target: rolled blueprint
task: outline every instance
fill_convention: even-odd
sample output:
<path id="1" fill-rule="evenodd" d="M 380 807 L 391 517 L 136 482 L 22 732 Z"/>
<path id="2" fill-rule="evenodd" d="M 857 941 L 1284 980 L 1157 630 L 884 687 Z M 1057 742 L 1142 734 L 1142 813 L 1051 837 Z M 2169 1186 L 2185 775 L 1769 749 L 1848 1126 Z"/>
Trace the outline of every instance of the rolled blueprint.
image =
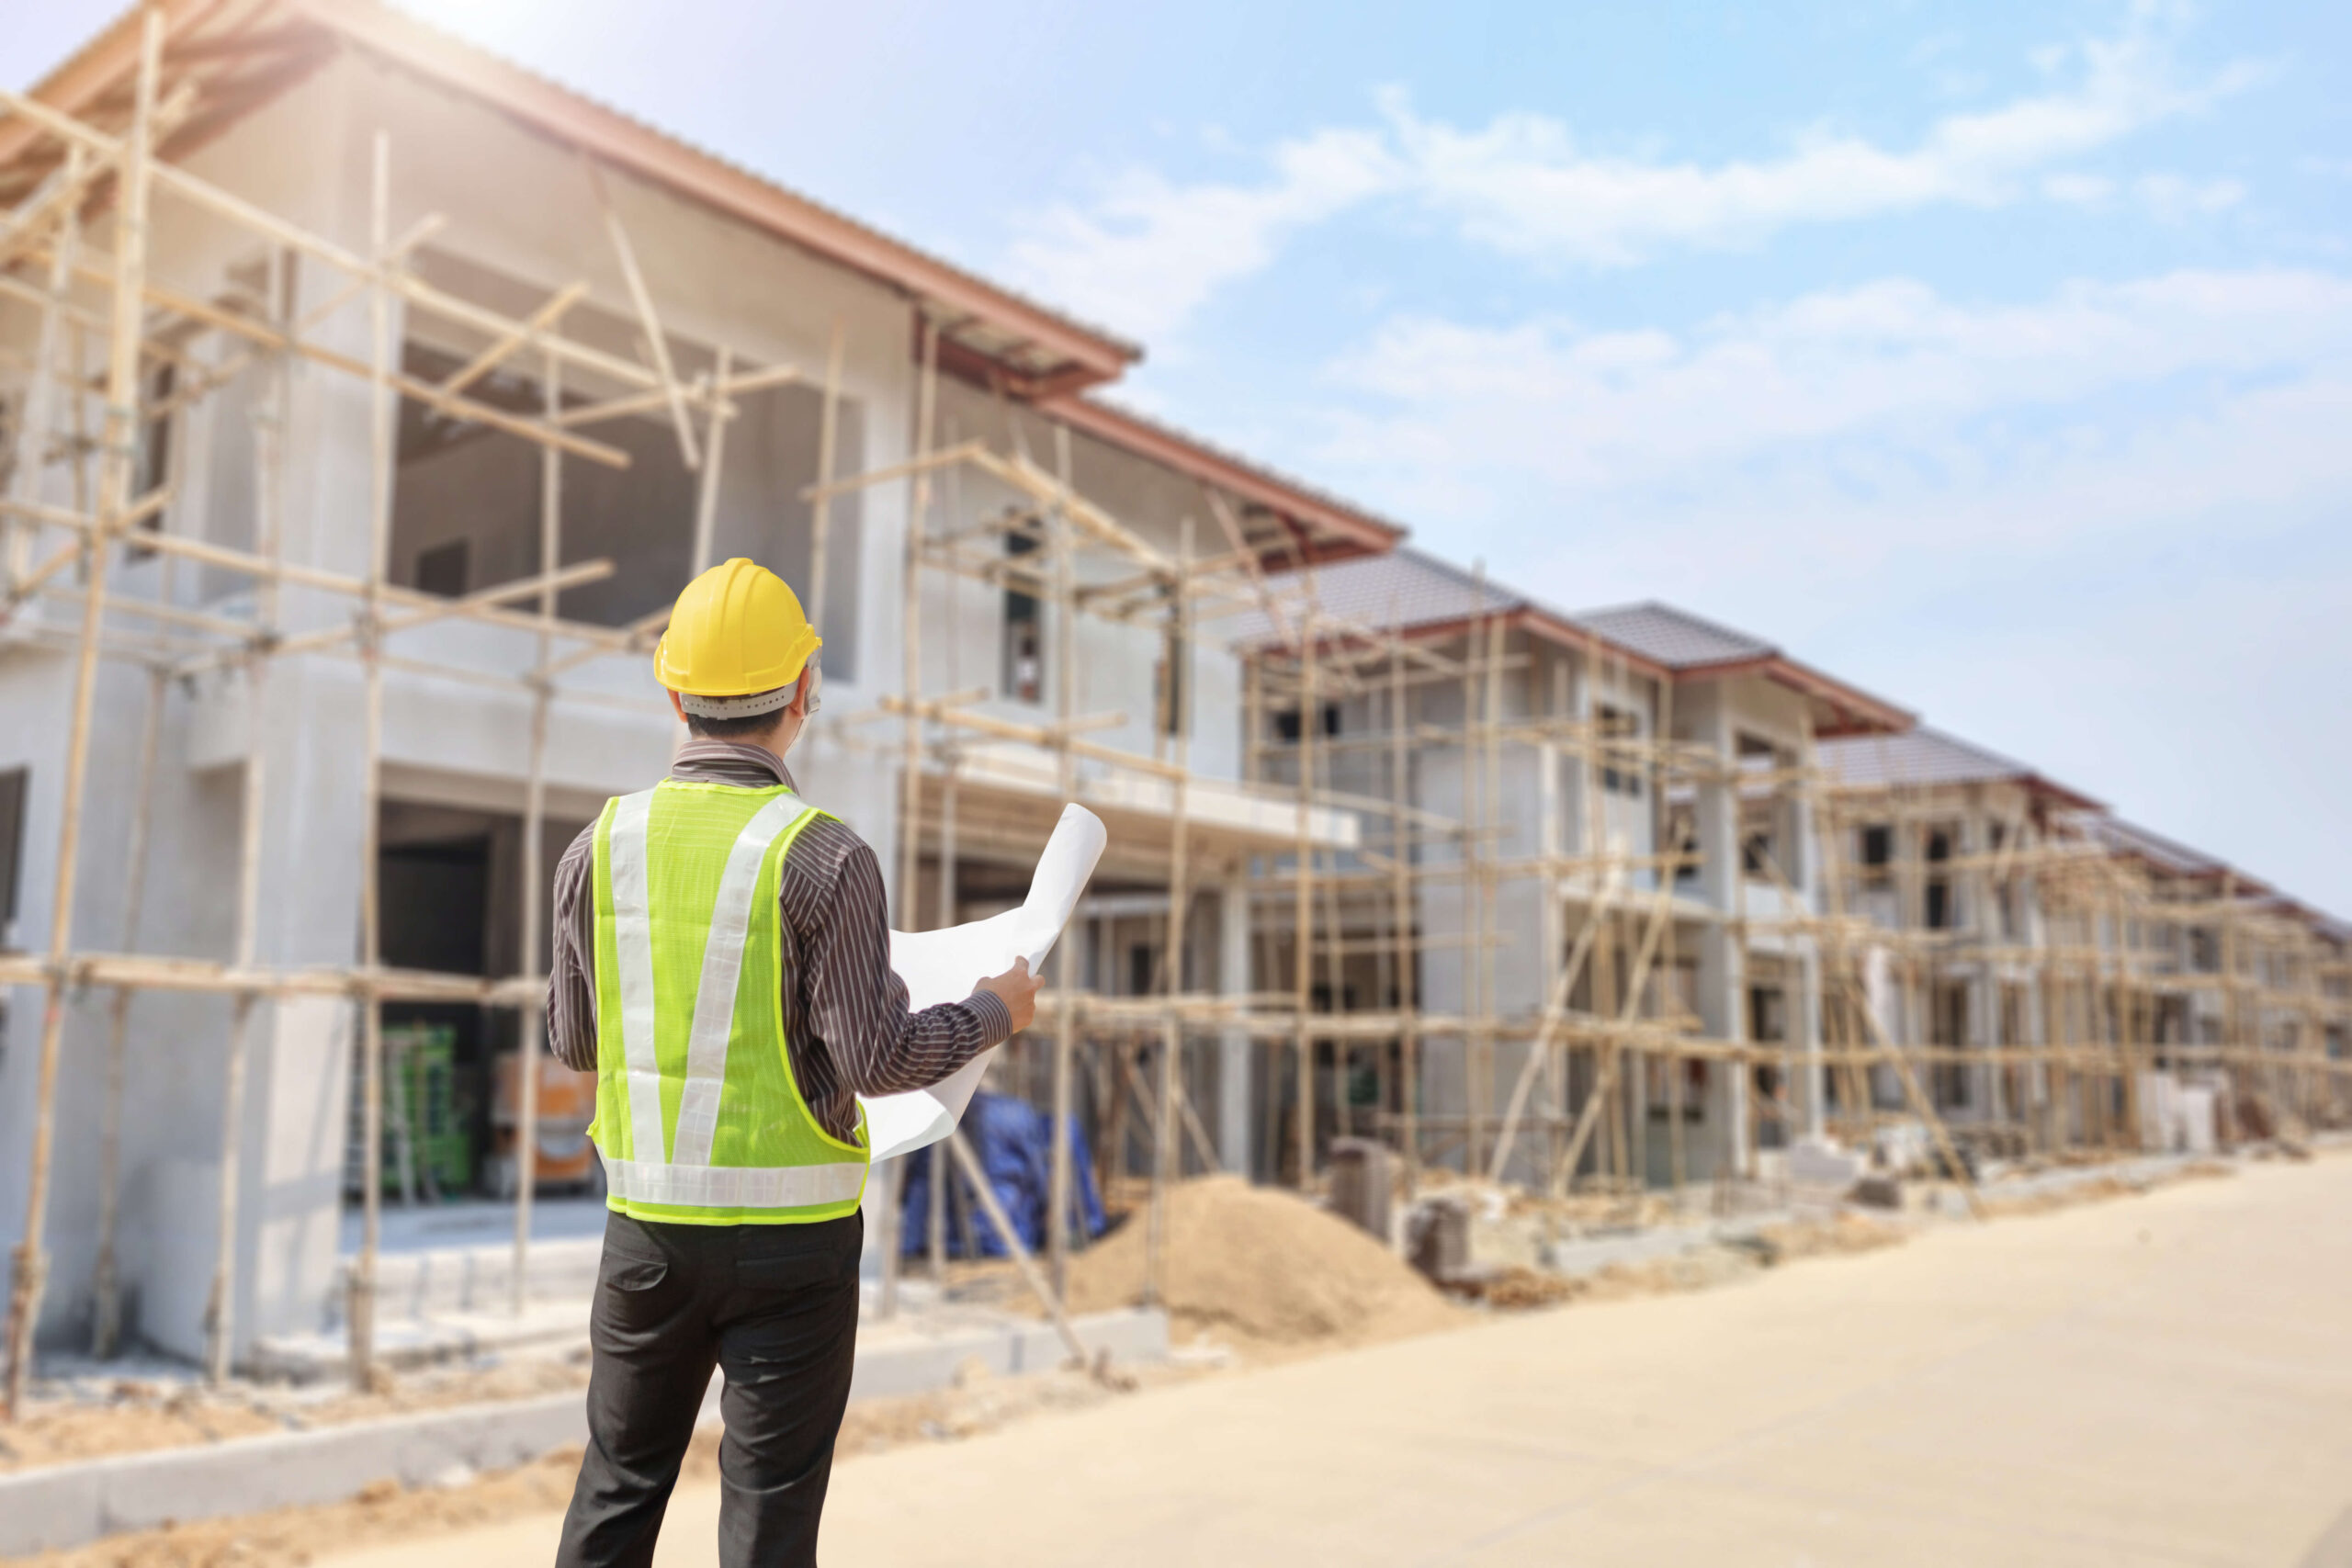
<path id="1" fill-rule="evenodd" d="M 987 919 L 931 932 L 890 932 L 890 965 L 907 985 L 911 1010 L 966 1000 L 978 982 L 1008 970 L 1016 957 L 1027 957 L 1032 974 L 1038 973 L 1074 908 L 1108 840 L 1102 821 L 1080 805 L 1069 804 L 1044 850 L 1023 905 Z M 871 1098 L 862 1097 L 874 1159 L 880 1160 L 919 1149 L 944 1138 L 955 1128 L 995 1052 L 985 1052 L 944 1081 L 922 1090 Z"/>

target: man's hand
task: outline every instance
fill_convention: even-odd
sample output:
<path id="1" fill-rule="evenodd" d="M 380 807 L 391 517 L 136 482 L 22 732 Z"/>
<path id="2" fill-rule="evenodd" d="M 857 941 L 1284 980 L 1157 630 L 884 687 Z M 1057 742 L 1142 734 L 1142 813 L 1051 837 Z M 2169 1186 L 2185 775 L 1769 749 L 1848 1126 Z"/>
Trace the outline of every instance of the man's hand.
<path id="1" fill-rule="evenodd" d="M 1043 979 L 1031 974 L 1026 957 L 1018 957 L 1012 967 L 1001 975 L 981 981 L 976 989 L 992 994 L 1001 1000 L 1010 1013 L 1014 1033 L 1025 1029 L 1035 1021 L 1035 998 Z"/>

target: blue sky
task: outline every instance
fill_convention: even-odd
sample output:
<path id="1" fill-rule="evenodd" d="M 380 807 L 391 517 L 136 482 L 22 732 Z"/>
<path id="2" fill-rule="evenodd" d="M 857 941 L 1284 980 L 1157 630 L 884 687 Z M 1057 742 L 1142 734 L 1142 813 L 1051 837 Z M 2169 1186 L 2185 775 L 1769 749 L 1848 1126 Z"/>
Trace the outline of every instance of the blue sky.
<path id="1" fill-rule="evenodd" d="M 418 13 L 867 220 L 1147 343 L 1151 356 L 1120 396 L 1408 521 L 1419 541 L 1571 608 L 1656 596 L 1732 623 L 2345 915 L 2352 908 L 2352 6 L 2120 4 L 1645 6 L 1000 3 L 817 5 L 416 0 Z M 107 7 L 56 2 L 0 19 L 0 79 L 23 84 L 97 25 Z"/>

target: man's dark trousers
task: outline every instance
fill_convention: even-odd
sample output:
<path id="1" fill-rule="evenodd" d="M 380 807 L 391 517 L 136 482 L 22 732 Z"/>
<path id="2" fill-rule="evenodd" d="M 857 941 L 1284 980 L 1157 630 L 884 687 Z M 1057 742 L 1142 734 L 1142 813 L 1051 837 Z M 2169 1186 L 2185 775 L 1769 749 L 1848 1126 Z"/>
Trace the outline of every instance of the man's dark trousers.
<path id="1" fill-rule="evenodd" d="M 610 1213 L 591 1321 L 594 1361 L 587 1398 L 589 1438 L 560 1545 L 559 1568 L 636 1568 L 648 1563 L 714 1366 L 723 1370 L 719 1562 L 723 1568 L 783 1568 L 815 1563 L 820 1517 L 854 1367 L 863 1216 L 805 1224 L 709 1226 L 646 1223 Z"/>

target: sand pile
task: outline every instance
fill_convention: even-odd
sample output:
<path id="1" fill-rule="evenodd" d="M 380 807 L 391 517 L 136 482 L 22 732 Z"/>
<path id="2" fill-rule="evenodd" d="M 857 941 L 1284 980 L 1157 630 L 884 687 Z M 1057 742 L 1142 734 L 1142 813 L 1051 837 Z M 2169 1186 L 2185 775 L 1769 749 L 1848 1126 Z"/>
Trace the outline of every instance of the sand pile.
<path id="1" fill-rule="evenodd" d="M 1763 1226 L 1757 1236 L 1766 1255 L 1762 1259 L 1769 1267 L 1812 1257 L 1864 1252 L 1901 1244 L 1910 1237 L 1904 1226 L 1843 1210 L 1824 1220 L 1794 1222 Z"/>
<path id="2" fill-rule="evenodd" d="M 1261 1348 L 1325 1348 L 1396 1338 L 1460 1325 L 1466 1316 L 1378 1240 L 1292 1193 L 1252 1187 L 1238 1177 L 1219 1175 L 1179 1183 L 1169 1191 L 1170 1267 L 1167 1305 L 1177 1326 Z M 1080 1313 L 1130 1306 L 1140 1298 L 1145 1276 L 1147 1216 L 1139 1212 L 1113 1235 L 1071 1260 L 1070 1307 Z"/>

